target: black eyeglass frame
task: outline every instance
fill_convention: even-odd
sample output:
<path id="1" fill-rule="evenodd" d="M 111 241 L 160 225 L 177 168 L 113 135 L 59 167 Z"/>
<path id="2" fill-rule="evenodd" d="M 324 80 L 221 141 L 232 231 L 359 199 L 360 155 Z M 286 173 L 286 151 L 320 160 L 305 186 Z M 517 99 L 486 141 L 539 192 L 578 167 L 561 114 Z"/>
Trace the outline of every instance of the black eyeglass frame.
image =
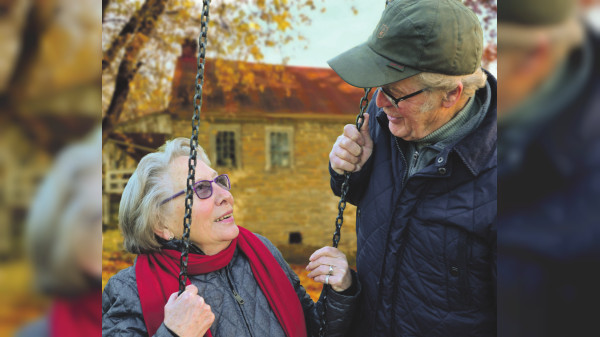
<path id="1" fill-rule="evenodd" d="M 407 95 L 403 96 L 399 98 L 396 98 L 383 87 L 380 87 L 381 91 L 391 100 L 394 105 L 398 108 L 398 103 L 421 93 L 428 90 L 430 88 L 424 88 Z"/>
<path id="2" fill-rule="evenodd" d="M 216 183 L 222 188 L 228 191 L 231 189 L 231 183 L 229 178 L 227 174 L 222 174 L 211 180 L 201 180 L 194 183 L 193 189 L 196 195 L 200 199 L 206 199 L 211 197 L 213 193 L 213 188 L 212 183 Z M 201 197 L 196 188 L 199 184 L 209 182 L 210 192 L 209 196 Z M 162 201 L 160 205 L 162 205 L 186 193 L 185 189 Z M 227 182 L 227 186 L 218 183 L 217 180 L 222 177 L 225 177 Z"/>

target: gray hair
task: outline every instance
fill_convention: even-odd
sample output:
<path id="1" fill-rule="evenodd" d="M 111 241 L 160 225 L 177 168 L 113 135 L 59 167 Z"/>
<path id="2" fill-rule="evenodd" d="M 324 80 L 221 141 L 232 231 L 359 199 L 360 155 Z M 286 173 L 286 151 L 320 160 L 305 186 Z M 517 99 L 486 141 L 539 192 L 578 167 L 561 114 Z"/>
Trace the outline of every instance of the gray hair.
<path id="1" fill-rule="evenodd" d="M 52 167 L 43 180 L 31 204 L 26 221 L 25 241 L 27 252 L 35 271 L 35 286 L 41 292 L 52 295 L 76 294 L 86 290 L 90 286 L 89 278 L 97 275 L 88 275 L 79 265 L 79 255 L 83 244 L 89 250 L 90 239 L 98 243 L 102 238 L 101 227 L 102 203 L 98 196 L 101 192 L 102 177 L 101 172 L 101 147 L 102 141 L 101 130 L 98 126 L 83 142 L 71 145 L 60 152 Z M 101 250 L 100 244 L 97 248 Z"/>
<path id="2" fill-rule="evenodd" d="M 174 194 L 173 185 L 168 173 L 171 163 L 180 156 L 190 156 L 189 138 L 177 138 L 166 142 L 157 152 L 150 153 L 143 157 L 125 187 L 121 199 L 119 213 L 119 225 L 124 237 L 124 246 L 127 251 L 136 254 L 152 253 L 159 250 L 160 246 L 153 231 L 165 225 L 165 220 L 173 208 L 172 204 L 161 205 L 162 201 Z M 197 145 L 197 158 L 210 166 L 210 161 L 202 148 Z"/>
<path id="3" fill-rule="evenodd" d="M 439 99 L 439 95 L 444 101 L 446 98 L 448 93 L 456 88 L 459 82 L 463 84 L 463 95 L 467 97 L 472 97 L 477 90 L 484 87 L 487 79 L 487 76 L 480 67 L 474 73 L 465 75 L 454 76 L 436 73 L 423 72 L 416 75 L 417 80 L 425 87 L 431 88 L 429 98 L 421 107 L 421 112 L 430 111 Z"/>

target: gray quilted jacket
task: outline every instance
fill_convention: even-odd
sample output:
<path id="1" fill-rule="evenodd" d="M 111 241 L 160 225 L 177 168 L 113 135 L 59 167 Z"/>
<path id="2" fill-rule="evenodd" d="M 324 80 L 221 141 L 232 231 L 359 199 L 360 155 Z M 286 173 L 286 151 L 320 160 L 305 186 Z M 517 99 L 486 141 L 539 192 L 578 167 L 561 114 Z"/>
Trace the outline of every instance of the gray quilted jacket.
<path id="1" fill-rule="evenodd" d="M 191 276 L 190 281 L 199 288 L 199 293 L 211 307 L 216 319 L 210 328 L 214 337 L 236 337 L 240 336 L 259 337 L 285 337 L 284 332 L 254 277 L 247 259 L 237 248 L 228 267 L 206 274 Z M 136 283 L 135 267 L 129 267 L 114 275 L 105 286 L 102 302 L 102 324 L 103 336 L 148 336 L 144 321 Z M 344 293 L 329 292 L 327 313 L 328 329 L 328 336 L 345 336 L 354 314 L 361 287 L 353 271 L 353 286 Z M 301 285 L 298 277 L 289 266 L 275 246 L 264 237 L 257 235 L 272 253 L 287 275 L 299 298 L 304 311 L 308 336 L 318 336 L 321 309 L 321 299 L 315 304 Z M 174 336 L 163 323 L 154 336 Z"/>

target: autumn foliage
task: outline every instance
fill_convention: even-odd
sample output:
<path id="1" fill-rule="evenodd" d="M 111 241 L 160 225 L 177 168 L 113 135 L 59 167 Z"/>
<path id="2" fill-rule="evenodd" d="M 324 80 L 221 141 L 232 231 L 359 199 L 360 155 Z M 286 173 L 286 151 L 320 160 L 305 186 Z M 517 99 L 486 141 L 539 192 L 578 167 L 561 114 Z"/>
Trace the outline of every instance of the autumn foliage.
<path id="1" fill-rule="evenodd" d="M 164 110 L 168 106 L 174 69 L 183 41 L 198 38 L 203 0 L 103 0 L 102 69 L 102 97 L 103 141 L 107 138 L 119 121 L 123 111 L 133 111 L 140 115 Z M 227 92 L 232 92 L 241 84 L 253 83 L 252 75 L 244 70 L 244 62 L 262 63 L 266 48 L 276 48 L 293 42 L 309 43 L 294 27 L 311 24 L 310 12 L 327 11 L 326 1 L 300 0 L 212 0 L 210 4 L 207 57 L 214 59 L 221 72 L 216 82 L 211 84 Z M 495 60 L 495 51 L 497 0 L 462 0 L 480 17 L 485 33 L 486 52 L 483 61 L 484 68 Z M 274 83 L 289 82 L 294 80 L 281 68 L 274 70 L 269 79 Z M 349 10 L 356 13 L 352 0 L 347 2 Z M 286 64 L 287 58 L 283 57 L 280 64 Z M 244 61 L 240 62 L 226 62 L 225 60 Z M 383 1 L 378 5 L 383 7 Z"/>

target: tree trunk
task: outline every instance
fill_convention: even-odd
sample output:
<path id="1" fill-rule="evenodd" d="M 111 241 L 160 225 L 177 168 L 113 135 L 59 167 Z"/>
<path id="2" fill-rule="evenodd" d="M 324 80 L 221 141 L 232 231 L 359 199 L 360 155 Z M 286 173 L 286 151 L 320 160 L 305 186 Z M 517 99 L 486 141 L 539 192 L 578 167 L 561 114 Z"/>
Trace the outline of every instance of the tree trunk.
<path id="1" fill-rule="evenodd" d="M 111 65 L 119 51 L 126 45 L 132 35 L 136 33 L 141 27 L 142 23 L 149 15 L 153 15 L 158 5 L 159 6 L 163 6 L 163 10 L 167 0 L 147 0 L 138 11 L 135 12 L 124 26 L 107 50 L 103 53 L 102 64 L 102 73 Z M 108 0 L 103 0 L 103 20 L 104 18 L 104 1 L 108 4 Z"/>
<path id="2" fill-rule="evenodd" d="M 109 0 L 102 0 L 102 22 L 104 22 L 105 13 L 105 9 L 107 8 L 109 4 Z"/>
<path id="3" fill-rule="evenodd" d="M 14 125 L 26 125 L 21 116 L 18 110 L 17 105 L 23 98 L 29 78 L 31 77 L 29 73 L 39 53 L 41 36 L 46 30 L 52 18 L 50 14 L 42 10 L 41 6 L 36 3 L 32 3 L 29 9 L 25 20 L 26 24 L 21 34 L 21 46 L 18 57 L 15 58 L 15 63 L 11 68 L 11 74 L 4 91 L 0 93 L 0 113 L 7 116 L 9 121 Z"/>
<path id="4" fill-rule="evenodd" d="M 140 52 L 154 29 L 160 16 L 164 11 L 167 0 L 148 0 L 144 5 L 148 5 L 147 11 L 145 15 L 138 18 L 140 26 L 133 38 L 125 48 L 125 53 L 119 67 L 115 82 L 115 87 L 110 104 L 102 121 L 102 132 L 103 146 L 119 120 L 130 90 L 130 84 L 141 65 L 137 60 Z M 142 9 L 133 15 L 135 16 L 140 13 Z"/>

